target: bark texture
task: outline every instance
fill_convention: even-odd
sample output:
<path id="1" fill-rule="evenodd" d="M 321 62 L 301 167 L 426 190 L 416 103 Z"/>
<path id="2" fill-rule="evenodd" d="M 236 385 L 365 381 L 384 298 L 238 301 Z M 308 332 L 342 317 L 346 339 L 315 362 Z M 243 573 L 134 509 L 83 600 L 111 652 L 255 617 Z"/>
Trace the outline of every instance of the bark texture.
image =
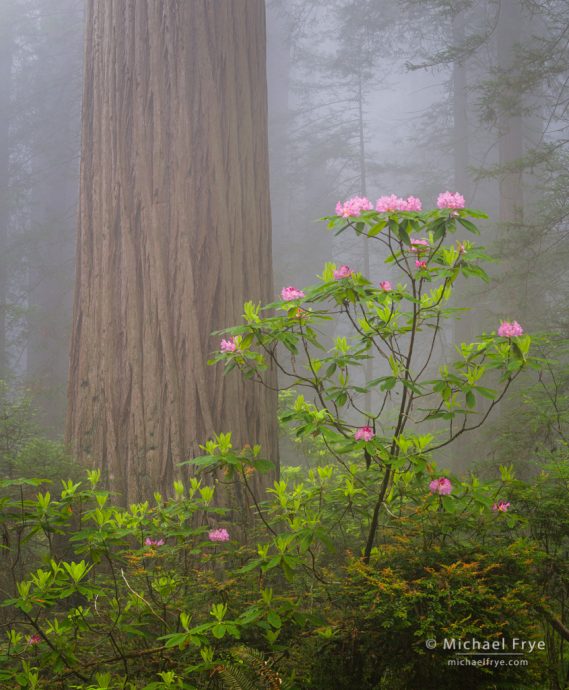
<path id="1" fill-rule="evenodd" d="M 244 300 L 267 301 L 273 298 L 268 167 L 264 0 L 89 0 L 87 5 L 79 235 L 76 288 L 69 385 L 68 440 L 78 460 L 103 469 L 110 487 L 120 492 L 126 502 L 150 496 L 154 490 L 168 492 L 179 471 L 177 463 L 201 453 L 197 447 L 216 431 L 232 431 L 236 444 L 262 443 L 264 456 L 276 460 L 276 395 L 234 374 L 224 378 L 221 367 L 207 367 L 208 354 L 220 344 L 211 331 L 239 322 Z"/>

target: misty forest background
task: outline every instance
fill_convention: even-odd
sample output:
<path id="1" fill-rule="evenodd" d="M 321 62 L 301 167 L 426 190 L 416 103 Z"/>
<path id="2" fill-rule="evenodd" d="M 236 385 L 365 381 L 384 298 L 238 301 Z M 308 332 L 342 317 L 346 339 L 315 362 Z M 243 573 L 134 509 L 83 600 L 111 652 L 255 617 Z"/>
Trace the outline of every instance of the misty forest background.
<path id="1" fill-rule="evenodd" d="M 499 257 L 491 288 L 460 287 L 462 297 L 478 309 L 444 334 L 447 348 L 493 326 L 501 314 L 515 317 L 536 332 L 547 330 L 565 336 L 567 193 L 567 27 L 569 12 L 564 2 L 506 0 L 451 2 L 299 2 L 292 0 L 267 4 L 267 70 L 274 285 L 308 284 L 320 270 L 324 259 L 346 261 L 362 270 L 367 260 L 359 243 L 323 234 L 314 222 L 350 194 L 413 194 L 433 201 L 440 189 L 459 189 L 470 207 L 487 209 L 492 220 L 484 225 L 483 243 Z M 83 63 L 83 3 L 79 0 L 17 0 L 1 4 L 0 101 L 0 371 L 9 391 L 28 391 L 40 432 L 54 440 L 62 439 L 65 425 L 77 226 Z M 471 461 L 527 459 L 536 443 L 551 444 L 564 437 L 566 381 L 562 356 L 558 369 L 543 376 L 553 376 L 558 421 L 543 425 L 521 397 L 502 413 L 482 445 L 472 438 L 454 452 L 454 462 L 464 469 Z M 520 415 L 530 415 L 532 424 L 520 423 Z"/>
<path id="2" fill-rule="evenodd" d="M 23 0 L 0 1 L 0 421 L 1 541 L 3 614 L 1 686 L 29 688 L 278 688 L 358 688 L 371 690 L 499 688 L 566 690 L 569 686 L 568 464 L 569 396 L 569 4 L 562 0 Z M 438 376 L 461 347 L 515 319 L 533 339 L 531 367 L 521 339 L 493 335 L 510 390 L 503 400 L 484 391 L 459 414 L 490 413 L 486 425 L 425 451 L 453 415 L 440 415 L 452 387 L 435 389 L 441 405 L 422 427 L 434 436 L 404 435 L 406 395 L 423 395 L 409 378 L 417 318 L 413 315 L 407 364 L 386 383 L 388 364 L 366 362 L 351 381 L 366 410 L 402 395 L 378 423 L 374 461 L 362 440 L 362 414 L 351 398 L 344 417 L 329 424 L 344 435 L 333 453 L 317 418 L 319 401 L 298 403 L 272 362 L 265 389 L 207 364 L 209 356 L 230 363 L 251 345 L 245 336 L 220 354 L 220 330 L 240 323 L 244 303 L 277 301 L 283 287 L 316 283 L 326 261 L 352 268 L 351 283 L 322 279 L 333 297 L 368 275 L 373 284 L 398 278 L 384 246 L 346 232 L 332 234 L 316 221 L 353 195 L 420 197 L 428 210 L 446 189 L 464 195 L 467 209 L 485 210 L 477 240 L 493 257 L 489 281 L 458 280 L 452 290 L 453 317 L 437 323 L 427 375 Z M 538 665 L 495 678 L 489 671 L 451 670 L 439 651 L 426 658 L 423 639 L 450 631 L 457 636 L 511 634 L 548 639 Z M 208 438 L 229 431 L 239 457 L 228 452 L 225 436 L 206 450 L 216 461 L 216 496 L 183 462 L 199 457 Z M 335 302 L 341 317 L 322 327 L 323 337 L 349 336 L 348 298 Z M 43 495 L 31 478 L 83 480 Z M 288 333 L 315 316 L 301 310 L 282 329 Z M 446 472 L 438 489 L 427 488 L 436 471 L 431 459 Z M 444 233 L 461 216 L 444 208 Z M 343 365 L 332 364 L 330 400 Z M 240 470 L 234 494 L 223 483 Z M 84 466 L 103 470 L 87 481 Z M 302 430 L 287 428 L 287 414 Z"/>

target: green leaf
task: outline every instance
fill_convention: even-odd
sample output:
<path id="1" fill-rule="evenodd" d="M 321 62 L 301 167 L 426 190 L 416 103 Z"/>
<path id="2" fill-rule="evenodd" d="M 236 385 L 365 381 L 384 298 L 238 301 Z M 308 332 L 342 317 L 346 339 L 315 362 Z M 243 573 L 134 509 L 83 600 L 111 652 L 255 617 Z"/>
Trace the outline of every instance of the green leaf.
<path id="1" fill-rule="evenodd" d="M 275 611 L 271 611 L 267 616 L 267 620 L 272 627 L 277 629 L 281 628 L 282 624 L 282 621 L 280 615 L 276 612 Z"/>
<path id="2" fill-rule="evenodd" d="M 212 632 L 215 638 L 218 639 L 222 639 L 225 635 L 227 630 L 227 626 L 225 624 L 219 623 L 212 628 Z"/>
<path id="3" fill-rule="evenodd" d="M 370 228 L 368 232 L 368 237 L 374 237 L 378 235 L 386 226 L 386 221 L 380 221 L 380 222 Z"/>
<path id="4" fill-rule="evenodd" d="M 271 461 L 267 459 L 261 459 L 263 458 L 252 461 L 251 464 L 255 469 L 261 473 L 269 472 L 275 469 L 275 464 Z"/>
<path id="5" fill-rule="evenodd" d="M 459 223 L 469 231 L 475 234 L 480 234 L 480 231 L 478 229 L 472 222 L 461 217 L 458 217 L 457 219 Z"/>

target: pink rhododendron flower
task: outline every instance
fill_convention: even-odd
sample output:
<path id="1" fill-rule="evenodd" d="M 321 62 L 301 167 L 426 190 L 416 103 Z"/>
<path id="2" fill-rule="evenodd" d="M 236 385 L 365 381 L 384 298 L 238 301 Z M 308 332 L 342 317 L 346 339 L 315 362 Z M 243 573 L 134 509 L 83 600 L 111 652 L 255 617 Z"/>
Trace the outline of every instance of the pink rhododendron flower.
<path id="1" fill-rule="evenodd" d="M 510 502 L 500 501 L 499 501 L 493 505 L 492 510 L 498 512 L 507 512 L 510 506 Z"/>
<path id="2" fill-rule="evenodd" d="M 336 206 L 336 215 L 346 218 L 352 216 L 359 216 L 362 211 L 372 210 L 373 207 L 370 201 L 365 197 L 354 196 L 343 203 L 339 201 Z"/>
<path id="3" fill-rule="evenodd" d="M 415 262 L 416 267 L 419 269 L 427 269 L 427 265 L 426 261 L 422 261 L 417 259 Z"/>
<path id="4" fill-rule="evenodd" d="M 508 337 L 506 338 L 517 337 L 523 335 L 523 329 L 517 321 L 510 322 L 502 322 L 498 330 L 498 335 L 501 337 Z"/>
<path id="5" fill-rule="evenodd" d="M 409 196 L 406 201 L 404 210 L 411 211 L 422 211 L 422 203 L 420 199 L 416 197 Z"/>
<path id="6" fill-rule="evenodd" d="M 39 644 L 42 640 L 41 636 L 40 635 L 36 633 L 27 638 L 27 644 L 30 645 L 35 645 Z"/>
<path id="7" fill-rule="evenodd" d="M 424 238 L 411 238 L 410 241 L 411 245 L 410 250 L 412 252 L 419 252 L 423 251 L 430 246 L 429 240 Z"/>
<path id="8" fill-rule="evenodd" d="M 333 275 L 335 280 L 340 280 L 345 278 L 349 278 L 352 274 L 351 269 L 346 265 L 341 265 L 338 269 L 334 271 Z"/>
<path id="9" fill-rule="evenodd" d="M 376 210 L 379 212 L 387 212 L 402 211 L 407 210 L 407 202 L 403 199 L 393 194 L 388 196 L 383 196 L 378 199 L 376 203 Z"/>
<path id="10" fill-rule="evenodd" d="M 382 290 L 387 292 L 392 291 L 392 285 L 390 281 L 386 280 L 379 282 L 379 286 Z"/>
<path id="11" fill-rule="evenodd" d="M 362 440 L 368 442 L 374 438 L 374 433 L 372 428 L 368 426 L 364 426 L 359 428 L 355 431 L 354 437 L 356 441 Z"/>
<path id="12" fill-rule="evenodd" d="M 437 205 L 439 209 L 463 209 L 465 206 L 465 200 L 463 196 L 457 192 L 452 193 L 448 191 L 439 194 L 437 201 Z"/>
<path id="13" fill-rule="evenodd" d="M 449 479 L 445 477 L 440 477 L 440 478 L 432 480 L 429 485 L 430 492 L 433 494 L 444 495 L 449 495 L 452 491 L 452 485 Z"/>
<path id="14" fill-rule="evenodd" d="M 155 540 L 148 537 L 147 537 L 144 542 L 145 545 L 148 546 L 160 547 L 160 546 L 164 545 L 165 541 L 162 539 Z"/>
<path id="15" fill-rule="evenodd" d="M 284 301 L 290 301 L 302 298 L 305 296 L 304 292 L 292 286 L 288 286 L 283 288 L 281 292 L 281 296 Z"/>
<path id="16" fill-rule="evenodd" d="M 230 538 L 229 534 L 227 530 L 223 528 L 210 531 L 208 535 L 209 540 L 213 542 L 227 542 Z"/>
<path id="17" fill-rule="evenodd" d="M 221 352 L 233 352 L 238 348 L 233 337 L 229 339 L 222 339 L 220 344 L 220 348 Z"/>

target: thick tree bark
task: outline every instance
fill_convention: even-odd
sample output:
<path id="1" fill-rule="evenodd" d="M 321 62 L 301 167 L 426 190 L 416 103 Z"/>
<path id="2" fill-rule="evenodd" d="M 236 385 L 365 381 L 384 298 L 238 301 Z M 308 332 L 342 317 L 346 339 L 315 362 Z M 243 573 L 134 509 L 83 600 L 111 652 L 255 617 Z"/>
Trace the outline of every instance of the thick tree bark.
<path id="1" fill-rule="evenodd" d="M 199 445 L 217 431 L 231 431 L 236 444 L 262 443 L 265 457 L 277 460 L 275 394 L 233 374 L 224 379 L 221 367 L 207 367 L 208 354 L 220 343 L 210 332 L 239 321 L 243 300 L 266 301 L 273 298 L 267 141 L 264 4 L 262 0 L 89 0 L 87 7 L 85 78 L 77 275 L 69 389 L 68 439 L 77 459 L 102 468 L 109 485 L 129 501 L 168 491 L 179 472 L 176 463 L 200 454 Z"/>

